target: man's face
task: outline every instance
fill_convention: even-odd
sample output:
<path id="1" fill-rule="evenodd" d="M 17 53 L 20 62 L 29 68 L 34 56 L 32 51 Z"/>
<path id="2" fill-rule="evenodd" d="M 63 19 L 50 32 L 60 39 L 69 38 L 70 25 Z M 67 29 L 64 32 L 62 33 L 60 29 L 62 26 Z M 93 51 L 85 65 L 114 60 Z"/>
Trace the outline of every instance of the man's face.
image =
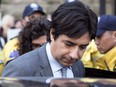
<path id="1" fill-rule="evenodd" d="M 51 35 L 51 51 L 54 58 L 62 65 L 66 66 L 70 66 L 72 65 L 80 59 L 81 59 L 82 56 L 86 48 L 89 43 L 90 39 L 90 37 L 88 33 L 85 34 L 81 37 L 77 39 L 73 38 L 69 38 L 69 37 L 65 35 L 60 35 L 55 41 L 52 34 Z"/>
<path id="2" fill-rule="evenodd" d="M 46 43 L 47 39 L 47 37 L 48 36 L 44 35 L 38 38 L 39 39 L 32 40 L 32 48 L 35 49 L 42 46 L 42 45 Z"/>
<path id="3" fill-rule="evenodd" d="M 107 31 L 100 36 L 96 37 L 96 44 L 98 49 L 101 54 L 103 54 L 109 51 L 110 50 L 116 45 L 114 41 L 115 37 L 114 39 L 113 32 L 111 31 Z"/>

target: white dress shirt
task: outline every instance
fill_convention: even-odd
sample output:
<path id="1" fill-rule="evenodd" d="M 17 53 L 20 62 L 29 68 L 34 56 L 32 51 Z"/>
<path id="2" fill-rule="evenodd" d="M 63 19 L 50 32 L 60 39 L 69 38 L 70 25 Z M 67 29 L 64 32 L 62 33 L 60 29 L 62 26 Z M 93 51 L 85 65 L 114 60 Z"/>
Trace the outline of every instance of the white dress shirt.
<path id="1" fill-rule="evenodd" d="M 46 50 L 49 62 L 52 70 L 53 76 L 57 78 L 61 78 L 62 77 L 61 72 L 61 70 L 63 66 L 56 60 L 55 59 L 52 55 L 51 52 L 50 47 L 50 43 L 47 43 L 46 46 Z M 73 78 L 74 77 L 71 66 L 70 68 L 67 69 L 67 78 Z"/>

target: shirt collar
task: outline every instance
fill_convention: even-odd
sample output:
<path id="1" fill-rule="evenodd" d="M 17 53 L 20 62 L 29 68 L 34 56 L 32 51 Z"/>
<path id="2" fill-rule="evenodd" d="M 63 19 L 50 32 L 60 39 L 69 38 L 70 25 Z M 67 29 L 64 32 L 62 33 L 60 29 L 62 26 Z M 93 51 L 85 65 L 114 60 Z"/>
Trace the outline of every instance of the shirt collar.
<path id="1" fill-rule="evenodd" d="M 48 57 L 49 62 L 53 72 L 56 72 L 62 68 L 61 64 L 58 64 L 60 63 L 56 60 L 55 59 L 52 54 L 51 51 L 50 47 L 50 43 L 47 43 L 46 46 L 46 50 Z"/>

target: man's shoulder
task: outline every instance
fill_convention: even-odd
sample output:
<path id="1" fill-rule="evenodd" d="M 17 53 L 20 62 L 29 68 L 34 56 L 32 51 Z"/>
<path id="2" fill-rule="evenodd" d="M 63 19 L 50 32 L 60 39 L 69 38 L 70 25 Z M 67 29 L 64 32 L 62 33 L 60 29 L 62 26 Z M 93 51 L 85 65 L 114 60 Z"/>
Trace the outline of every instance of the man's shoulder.
<path id="1" fill-rule="evenodd" d="M 47 58 L 45 58 L 46 56 L 42 53 L 40 53 L 44 51 L 45 49 L 44 50 L 43 49 L 44 48 L 39 49 L 41 48 L 38 48 L 34 50 L 20 56 L 8 63 L 3 71 L 4 75 L 3 73 L 3 76 L 26 76 L 24 75 L 28 76 L 27 75 L 29 76 L 34 74 L 34 72 L 35 74 L 37 70 L 41 69 L 41 67 L 38 67 L 44 65 L 47 63 L 44 64 L 43 61 L 46 61 Z M 43 51 L 42 50 L 41 52 L 42 49 Z"/>
<path id="2" fill-rule="evenodd" d="M 13 66 L 14 68 L 18 68 L 27 70 L 27 72 L 30 68 L 35 69 L 36 69 L 40 61 L 39 58 L 39 56 L 35 56 L 34 52 L 33 54 L 34 51 L 30 51 L 32 52 L 29 52 L 20 56 L 13 60 L 9 62 L 6 66 L 9 67 Z"/>
<path id="3" fill-rule="evenodd" d="M 80 60 L 78 60 L 74 65 L 74 66 L 79 68 L 80 69 L 84 68 L 83 62 Z"/>
<path id="4" fill-rule="evenodd" d="M 14 62 L 22 64 L 21 63 L 31 64 L 29 63 L 35 63 L 40 61 L 40 57 L 45 55 L 42 54 L 45 54 L 44 50 L 45 52 L 45 47 L 41 47 L 43 48 L 38 48 L 29 52 L 26 53 L 20 56 L 13 60 Z"/>
<path id="5" fill-rule="evenodd" d="M 38 56 L 43 54 L 44 52 L 44 55 L 46 50 L 45 49 L 45 45 L 41 47 L 31 51 L 24 54 L 18 57 L 21 58 L 25 57 L 23 58 L 28 57 L 29 58 L 34 57 L 38 57 Z"/>
<path id="6" fill-rule="evenodd" d="M 81 60 L 79 60 L 75 63 L 78 64 L 83 64 Z"/>

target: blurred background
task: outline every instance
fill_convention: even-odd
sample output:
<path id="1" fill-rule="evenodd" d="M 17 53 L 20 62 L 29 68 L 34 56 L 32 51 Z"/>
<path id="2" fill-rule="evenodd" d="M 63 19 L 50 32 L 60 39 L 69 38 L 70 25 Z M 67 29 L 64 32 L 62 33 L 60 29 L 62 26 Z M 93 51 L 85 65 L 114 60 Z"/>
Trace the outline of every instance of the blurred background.
<path id="1" fill-rule="evenodd" d="M 50 14 L 61 4 L 68 1 L 75 1 L 73 0 L 0 0 L 0 14 L 2 18 L 5 14 L 10 14 L 18 18 L 20 18 L 22 16 L 22 12 L 23 12 L 25 6 L 30 3 L 35 2 L 41 5 L 46 13 L 49 14 Z M 98 16 L 102 14 L 111 14 L 116 15 L 116 0 L 79 0 L 85 3 L 90 6 L 90 8 L 94 9 L 93 10 Z"/>

